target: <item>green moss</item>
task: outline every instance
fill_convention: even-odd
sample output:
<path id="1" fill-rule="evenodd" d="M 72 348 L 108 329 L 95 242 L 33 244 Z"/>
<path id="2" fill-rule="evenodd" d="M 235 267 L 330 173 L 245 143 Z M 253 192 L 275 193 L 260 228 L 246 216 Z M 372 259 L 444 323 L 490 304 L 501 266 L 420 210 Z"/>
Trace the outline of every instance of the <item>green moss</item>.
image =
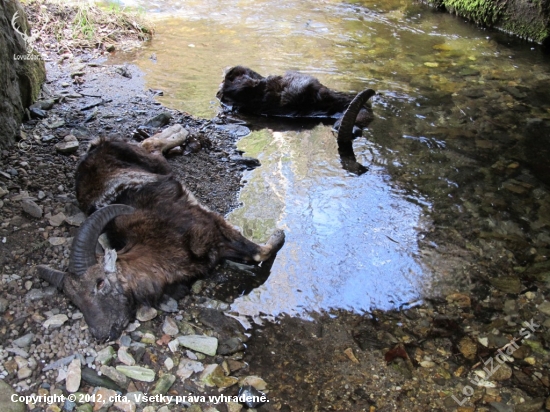
<path id="1" fill-rule="evenodd" d="M 445 7 L 452 12 L 465 17 L 479 24 L 490 26 L 497 22 L 501 16 L 503 3 L 492 0 L 443 0 Z"/>
<path id="2" fill-rule="evenodd" d="M 498 27 L 506 32 L 515 34 L 521 38 L 540 43 L 542 43 L 547 40 L 550 36 L 550 29 L 542 25 L 532 24 L 523 24 L 508 18 L 506 18 L 501 21 L 501 23 Z"/>

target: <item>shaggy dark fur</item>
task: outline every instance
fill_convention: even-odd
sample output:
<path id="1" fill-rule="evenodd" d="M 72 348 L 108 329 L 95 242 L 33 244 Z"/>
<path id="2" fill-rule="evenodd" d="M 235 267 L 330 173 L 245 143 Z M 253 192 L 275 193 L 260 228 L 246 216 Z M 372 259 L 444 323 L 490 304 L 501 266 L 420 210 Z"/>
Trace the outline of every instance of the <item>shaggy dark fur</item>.
<path id="1" fill-rule="evenodd" d="M 118 214 L 107 226 L 107 235 L 113 249 L 115 262 L 110 265 L 107 256 L 94 264 L 94 257 L 88 268 L 84 267 L 85 273 L 64 273 L 41 267 L 41 275 L 50 282 L 63 287 L 65 292 L 83 313 L 93 335 L 98 339 L 116 338 L 132 318 L 137 303 L 154 304 L 170 285 L 205 275 L 225 258 L 252 263 L 264 261 L 273 256 L 285 241 L 283 231 L 276 232 L 265 245 L 258 245 L 246 239 L 219 215 L 202 206 L 188 190 L 171 175 L 169 165 L 161 155 L 150 154 L 143 148 L 125 143 L 101 139 L 97 144 L 93 145 L 78 167 L 76 175 L 76 193 L 81 208 L 88 213 L 96 212 L 98 216 L 118 203 L 134 207 L 133 213 Z M 75 236 L 72 258 L 78 255 L 74 250 L 90 245 L 82 245 L 84 236 Z M 99 234 L 100 227 L 94 237 L 94 244 Z M 89 231 L 84 224 L 80 231 Z"/>
<path id="2" fill-rule="evenodd" d="M 341 92 L 329 89 L 312 76 L 290 71 L 283 76 L 278 75 L 265 77 L 250 69 L 242 66 L 235 66 L 227 71 L 216 97 L 227 109 L 246 114 L 272 116 L 332 118 L 336 119 L 340 118 L 355 96 L 355 94 Z M 356 122 L 358 126 L 366 125 L 372 118 L 372 113 L 364 107 L 358 114 Z"/>

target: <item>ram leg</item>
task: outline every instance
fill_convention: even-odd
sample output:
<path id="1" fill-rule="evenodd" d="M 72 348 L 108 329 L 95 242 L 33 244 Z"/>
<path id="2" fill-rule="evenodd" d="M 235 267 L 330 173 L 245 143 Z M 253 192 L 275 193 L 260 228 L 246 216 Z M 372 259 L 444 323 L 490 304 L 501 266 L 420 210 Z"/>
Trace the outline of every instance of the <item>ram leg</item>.
<path id="1" fill-rule="evenodd" d="M 188 139 L 189 132 L 179 124 L 175 124 L 149 138 L 145 139 L 141 144 L 142 147 L 150 153 L 159 155 L 167 153 L 172 148 L 182 145 Z"/>
<path id="2" fill-rule="evenodd" d="M 225 259 L 241 261 L 249 263 L 259 263 L 267 260 L 278 252 L 284 244 L 285 236 L 284 231 L 278 230 L 273 234 L 265 244 L 261 245 L 255 243 L 247 239 L 235 230 L 236 236 L 233 236 L 225 242 L 221 251 L 221 258 Z"/>

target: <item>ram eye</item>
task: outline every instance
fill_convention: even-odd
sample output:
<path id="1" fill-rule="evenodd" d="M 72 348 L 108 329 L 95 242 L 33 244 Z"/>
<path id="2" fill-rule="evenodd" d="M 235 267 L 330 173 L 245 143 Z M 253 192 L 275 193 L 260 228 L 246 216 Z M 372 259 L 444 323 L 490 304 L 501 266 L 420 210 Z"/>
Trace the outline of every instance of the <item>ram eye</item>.
<path id="1" fill-rule="evenodd" d="M 105 280 L 103 279 L 98 279 L 96 285 L 96 289 L 97 291 L 101 291 L 105 285 Z"/>

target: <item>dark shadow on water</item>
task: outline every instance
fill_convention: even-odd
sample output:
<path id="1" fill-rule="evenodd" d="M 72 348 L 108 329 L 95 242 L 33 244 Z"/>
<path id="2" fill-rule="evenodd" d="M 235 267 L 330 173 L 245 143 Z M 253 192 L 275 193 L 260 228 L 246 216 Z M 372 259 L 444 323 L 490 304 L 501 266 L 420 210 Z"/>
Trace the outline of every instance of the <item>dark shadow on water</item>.
<path id="1" fill-rule="evenodd" d="M 265 129 L 269 129 L 275 132 L 287 132 L 289 131 L 298 132 L 315 128 L 320 124 L 327 126 L 333 126 L 338 119 L 330 118 L 303 118 L 281 117 L 254 116 L 232 113 L 223 120 L 231 124 L 242 124 L 247 126 L 253 131 L 257 131 Z M 353 148 L 353 141 L 338 141 L 338 150 L 343 169 L 354 175 L 360 176 L 370 169 L 358 163 Z M 361 130 L 356 127 L 355 137 L 361 136 Z M 335 130 L 335 139 L 337 139 L 337 135 Z"/>

